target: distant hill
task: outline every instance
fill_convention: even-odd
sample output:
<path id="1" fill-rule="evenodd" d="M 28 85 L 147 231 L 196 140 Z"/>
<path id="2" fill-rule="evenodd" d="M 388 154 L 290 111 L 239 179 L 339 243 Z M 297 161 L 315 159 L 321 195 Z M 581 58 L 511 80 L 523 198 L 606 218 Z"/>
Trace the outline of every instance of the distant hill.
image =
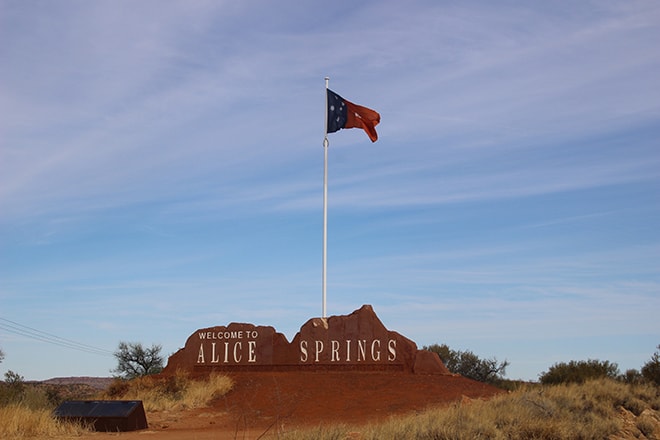
<path id="1" fill-rule="evenodd" d="M 111 377 L 62 377 L 60 378 L 52 378 L 41 382 L 41 383 L 51 385 L 86 385 L 99 390 L 104 390 L 115 380 Z"/>

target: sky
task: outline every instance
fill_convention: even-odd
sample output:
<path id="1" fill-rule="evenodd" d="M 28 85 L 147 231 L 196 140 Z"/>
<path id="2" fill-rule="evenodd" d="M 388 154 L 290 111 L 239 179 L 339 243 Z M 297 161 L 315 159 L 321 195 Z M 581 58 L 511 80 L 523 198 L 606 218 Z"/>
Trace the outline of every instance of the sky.
<path id="1" fill-rule="evenodd" d="M 376 144 L 359 128 L 328 134 L 328 214 L 327 315 L 346 315 L 370 303 L 385 326 L 424 346 L 438 343 L 509 363 L 506 378 L 535 380 L 554 363 L 592 359 L 616 362 L 622 372 L 643 367 L 660 343 L 660 3 L 654 0 L 545 2 L 448 0 L 335 2 L 265 1 L 0 1 L 0 348 L 4 353 L 0 375 L 10 370 L 32 381 L 65 376 L 109 376 L 117 364 L 112 354 L 120 341 L 162 345 L 163 355 L 173 354 L 196 329 L 238 322 L 272 326 L 291 340 L 306 321 L 322 315 L 323 153 L 326 75 L 332 91 L 381 113 Z"/>

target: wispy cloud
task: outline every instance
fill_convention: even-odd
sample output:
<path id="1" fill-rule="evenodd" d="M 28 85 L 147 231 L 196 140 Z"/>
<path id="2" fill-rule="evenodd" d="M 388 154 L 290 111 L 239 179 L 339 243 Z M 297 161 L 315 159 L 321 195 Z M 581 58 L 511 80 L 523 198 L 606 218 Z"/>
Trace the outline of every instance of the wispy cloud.
<path id="1" fill-rule="evenodd" d="M 234 320 L 258 321 L 291 335 L 309 317 L 318 313 L 322 182 L 323 76 L 331 76 L 330 86 L 346 98 L 380 111 L 379 142 L 371 145 L 359 129 L 330 134 L 330 278 L 332 313 L 347 313 L 363 303 L 372 302 L 386 324 L 422 342 L 450 328 L 458 342 L 522 345 L 549 344 L 555 357 L 563 352 L 554 339 L 580 332 L 587 342 L 612 334 L 643 351 L 639 341 L 659 329 L 650 315 L 658 292 L 658 193 L 660 157 L 656 148 L 660 115 L 660 54 L 655 47 L 660 35 L 660 8 L 654 1 L 505 4 L 481 2 L 332 2 L 321 13 L 315 3 L 250 1 L 165 4 L 154 1 L 39 4 L 8 2 L 0 4 L 0 244 L 0 309 L 16 318 L 38 316 L 39 322 L 73 340 L 83 324 L 96 323 L 98 342 L 110 347 L 120 338 L 161 339 L 174 350 L 192 327 Z M 29 377 L 41 375 L 28 350 L 8 340 L 3 365 Z M 521 349 L 511 357 L 528 368 L 542 368 Z M 112 367 L 87 359 L 90 369 L 107 371 Z"/>

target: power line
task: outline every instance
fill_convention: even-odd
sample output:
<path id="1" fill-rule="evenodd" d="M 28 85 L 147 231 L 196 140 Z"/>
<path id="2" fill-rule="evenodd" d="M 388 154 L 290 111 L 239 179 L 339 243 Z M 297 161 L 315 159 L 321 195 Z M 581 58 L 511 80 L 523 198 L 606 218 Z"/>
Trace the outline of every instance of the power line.
<path id="1" fill-rule="evenodd" d="M 0 328 L 8 332 L 43 342 L 62 347 L 104 356 L 113 355 L 113 352 L 86 344 L 81 343 L 68 339 L 27 326 L 18 323 L 4 318 L 0 317 Z"/>
<path id="2" fill-rule="evenodd" d="M 32 328 L 0 317 L 0 328 L 12 333 L 40 341 L 63 347 L 100 355 L 113 355 L 110 351 L 74 341 Z"/>

